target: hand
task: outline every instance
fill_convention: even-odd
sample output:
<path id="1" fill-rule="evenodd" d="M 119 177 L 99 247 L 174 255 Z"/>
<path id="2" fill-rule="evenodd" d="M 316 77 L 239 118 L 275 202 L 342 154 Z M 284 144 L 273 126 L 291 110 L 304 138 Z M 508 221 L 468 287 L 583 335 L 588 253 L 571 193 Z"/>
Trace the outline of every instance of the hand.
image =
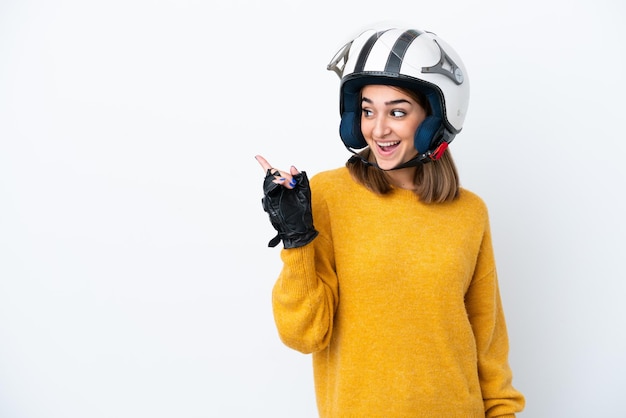
<path id="1" fill-rule="evenodd" d="M 292 166 L 289 173 L 275 169 L 262 157 L 257 155 L 256 158 L 266 172 L 263 184 L 264 197 L 262 199 L 262 207 L 268 214 L 272 225 L 278 233 L 269 243 L 269 247 L 275 247 L 282 239 L 284 248 L 295 248 L 303 246 L 311 242 L 318 234 L 313 225 L 311 205 L 311 192 L 306 172 L 300 172 Z"/>
<path id="2" fill-rule="evenodd" d="M 289 189 L 293 189 L 295 187 L 294 178 L 295 175 L 299 174 L 299 171 L 292 165 L 289 172 L 279 170 L 272 167 L 265 158 L 259 155 L 254 156 L 268 176 L 270 173 L 274 178 L 273 183 L 281 185 Z"/>

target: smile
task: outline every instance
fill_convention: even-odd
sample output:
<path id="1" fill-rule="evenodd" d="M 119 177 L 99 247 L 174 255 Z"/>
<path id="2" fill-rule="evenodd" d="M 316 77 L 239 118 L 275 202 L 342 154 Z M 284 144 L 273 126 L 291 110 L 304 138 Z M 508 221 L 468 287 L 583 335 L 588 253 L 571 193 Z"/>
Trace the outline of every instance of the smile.
<path id="1" fill-rule="evenodd" d="M 389 142 L 376 142 L 377 146 L 383 151 L 388 151 L 396 147 L 401 141 L 391 141 Z"/>
<path id="2" fill-rule="evenodd" d="M 381 147 L 387 147 L 399 144 L 401 142 L 399 141 L 396 141 L 392 142 L 377 142 L 377 145 Z"/>

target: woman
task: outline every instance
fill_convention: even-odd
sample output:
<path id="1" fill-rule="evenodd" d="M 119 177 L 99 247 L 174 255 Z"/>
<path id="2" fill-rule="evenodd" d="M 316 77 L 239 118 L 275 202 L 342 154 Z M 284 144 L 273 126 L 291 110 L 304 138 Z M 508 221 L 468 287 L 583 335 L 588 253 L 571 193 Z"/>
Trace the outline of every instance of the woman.
<path id="1" fill-rule="evenodd" d="M 317 403 L 320 417 L 512 417 L 524 407 L 524 396 L 512 386 L 512 373 L 508 364 L 508 338 L 499 293 L 487 210 L 481 198 L 459 186 L 457 171 L 447 146 L 462 129 L 469 96 L 468 78 L 461 59 L 448 44 L 430 32 L 392 29 L 366 31 L 342 48 L 328 66 L 340 76 L 340 138 L 353 155 L 344 167 L 316 174 L 309 183 L 306 173 L 291 167 L 289 171 L 275 169 L 261 155 L 256 157 L 265 172 L 263 206 L 278 234 L 269 244 L 273 247 L 283 240 L 283 268 L 273 290 L 274 317 L 281 339 L 288 346 L 304 353 L 312 353 Z"/>

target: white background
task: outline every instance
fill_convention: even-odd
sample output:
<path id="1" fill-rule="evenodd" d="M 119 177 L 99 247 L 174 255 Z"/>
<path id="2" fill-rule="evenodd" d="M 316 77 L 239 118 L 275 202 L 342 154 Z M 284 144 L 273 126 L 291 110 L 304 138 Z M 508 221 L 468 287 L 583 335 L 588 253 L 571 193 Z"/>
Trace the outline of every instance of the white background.
<path id="1" fill-rule="evenodd" d="M 316 417 L 309 357 L 285 348 L 275 335 L 269 293 L 280 268 L 279 249 L 266 247 L 274 232 L 260 204 L 263 172 L 253 157 L 259 152 L 278 168 L 293 164 L 311 174 L 342 165 L 349 156 L 338 137 L 338 78 L 324 68 L 339 47 L 370 24 L 388 20 L 435 32 L 458 50 L 468 69 L 472 92 L 466 125 L 451 147 L 465 186 L 481 195 L 489 206 L 501 286 L 510 335 L 514 383 L 527 397 L 526 417 L 625 417 L 626 331 L 624 152 L 626 6 L 619 0 L 573 1 L 370 1 L 296 2 L 284 0 L 219 2 L 168 0 L 50 1 L 0 0 L 0 418 Z"/>

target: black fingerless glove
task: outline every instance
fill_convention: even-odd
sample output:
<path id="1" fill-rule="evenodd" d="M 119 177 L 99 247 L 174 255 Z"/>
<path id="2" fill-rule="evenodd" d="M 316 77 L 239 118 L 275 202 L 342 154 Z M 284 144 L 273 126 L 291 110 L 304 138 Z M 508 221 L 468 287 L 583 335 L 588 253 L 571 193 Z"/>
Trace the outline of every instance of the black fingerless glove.
<path id="1" fill-rule="evenodd" d="M 278 234 L 268 243 L 268 247 L 275 247 L 282 239 L 284 248 L 294 248 L 303 246 L 311 242 L 318 234 L 313 225 L 311 205 L 311 192 L 305 171 L 293 176 L 297 183 L 291 190 L 273 182 L 275 178 L 268 169 L 263 185 L 264 196 L 262 200 L 262 207 L 268 214 L 273 227 L 277 230 Z"/>

